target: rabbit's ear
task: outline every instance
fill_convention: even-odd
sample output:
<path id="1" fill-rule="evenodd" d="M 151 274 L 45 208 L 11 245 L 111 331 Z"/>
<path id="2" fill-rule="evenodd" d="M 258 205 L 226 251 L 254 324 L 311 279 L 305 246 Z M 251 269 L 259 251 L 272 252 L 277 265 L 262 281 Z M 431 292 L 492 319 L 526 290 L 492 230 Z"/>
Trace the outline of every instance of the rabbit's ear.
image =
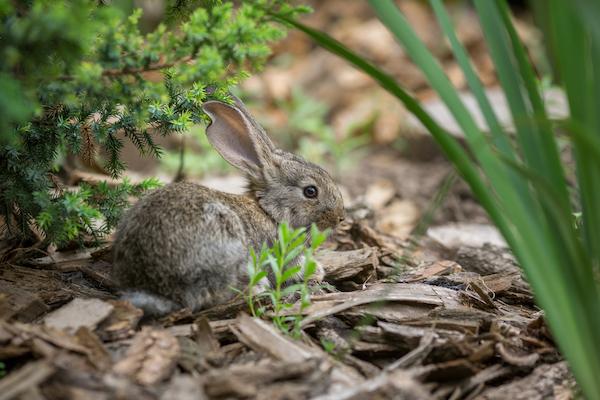
<path id="1" fill-rule="evenodd" d="M 247 173 L 255 176 L 271 163 L 271 156 L 274 146 L 262 128 L 248 113 L 245 107 L 233 106 L 217 101 L 209 101 L 203 104 L 203 109 L 212 121 L 205 131 L 209 141 L 222 156 L 229 163 Z M 240 101 L 236 98 L 236 103 Z"/>

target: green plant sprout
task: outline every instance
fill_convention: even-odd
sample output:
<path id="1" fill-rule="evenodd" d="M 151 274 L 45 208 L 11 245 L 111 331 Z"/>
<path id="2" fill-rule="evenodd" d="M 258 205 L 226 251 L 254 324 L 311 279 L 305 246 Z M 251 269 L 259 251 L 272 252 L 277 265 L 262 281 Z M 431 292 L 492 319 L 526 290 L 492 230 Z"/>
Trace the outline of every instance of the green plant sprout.
<path id="1" fill-rule="evenodd" d="M 251 257 L 248 265 L 249 283 L 245 293 L 245 299 L 252 315 L 256 317 L 269 316 L 276 327 L 285 333 L 297 338 L 301 336 L 301 329 L 302 313 L 310 304 L 311 287 L 309 283 L 314 276 L 317 269 L 317 263 L 314 257 L 315 250 L 328 238 L 329 230 L 321 231 L 313 224 L 310 229 L 310 233 L 304 228 L 292 229 L 285 222 L 278 226 L 278 238 L 270 248 L 265 243 L 258 254 L 250 248 Z M 272 311 L 268 313 L 266 305 L 255 306 L 264 298 L 268 299 Z M 267 279 L 272 282 L 269 286 L 265 284 Z M 306 246 L 306 242 L 310 242 L 310 246 Z M 296 308 L 296 312 L 289 314 Z"/>

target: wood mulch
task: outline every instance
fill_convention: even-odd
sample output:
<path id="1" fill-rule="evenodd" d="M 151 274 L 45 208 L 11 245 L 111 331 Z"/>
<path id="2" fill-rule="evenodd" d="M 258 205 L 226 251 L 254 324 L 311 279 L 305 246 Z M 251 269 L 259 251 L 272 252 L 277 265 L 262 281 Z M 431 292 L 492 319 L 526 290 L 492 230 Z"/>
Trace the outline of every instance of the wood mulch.
<path id="1" fill-rule="evenodd" d="M 157 321 L 142 320 L 142 311 L 116 298 L 116 288 L 109 278 L 110 252 L 103 248 L 61 252 L 12 264 L 4 264 L 0 269 L 0 360 L 5 376 L 0 379 L 0 399 L 270 399 L 519 399 L 572 398 L 574 385 L 570 372 L 558 352 L 545 325 L 542 312 L 535 307 L 530 289 L 507 250 L 497 246 L 447 248 L 427 236 L 403 241 L 380 233 L 363 220 L 350 220 L 338 228 L 318 257 L 326 269 L 326 286 L 313 295 L 311 305 L 303 311 L 303 336 L 297 341 L 281 333 L 269 321 L 250 317 L 241 299 L 193 315 L 184 309 Z"/>

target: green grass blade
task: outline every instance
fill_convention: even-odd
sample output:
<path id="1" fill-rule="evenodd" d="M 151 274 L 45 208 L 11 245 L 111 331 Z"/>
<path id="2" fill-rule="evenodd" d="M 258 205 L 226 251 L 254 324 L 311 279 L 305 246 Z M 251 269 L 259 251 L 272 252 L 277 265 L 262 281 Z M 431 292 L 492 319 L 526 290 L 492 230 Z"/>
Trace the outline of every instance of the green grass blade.
<path id="1" fill-rule="evenodd" d="M 496 7 L 506 29 L 519 70 L 532 108 L 531 125 L 539 129 L 531 131 L 530 135 L 540 135 L 537 139 L 540 146 L 539 153 L 544 166 L 540 173 L 547 177 L 547 183 L 553 185 L 554 196 L 553 201 L 561 203 L 567 215 L 573 214 L 571 206 L 564 173 L 552 127 L 546 113 L 544 104 L 536 83 L 536 79 L 531 65 L 528 60 L 523 46 L 512 23 L 509 10 L 504 0 L 498 0 L 493 4 L 488 2 L 484 7 Z M 564 242 L 566 238 L 561 233 L 561 225 L 569 219 L 558 220 L 550 215 L 545 215 L 556 246 L 554 250 L 559 258 L 563 261 L 562 266 L 567 265 L 573 253 L 562 251 L 560 244 Z M 580 275 L 579 280 L 583 282 L 590 278 L 585 270 L 590 263 L 576 263 L 567 270 Z M 544 194 L 538 191 L 539 201 L 544 202 Z M 544 208 L 546 214 L 552 211 Z"/>
<path id="2" fill-rule="evenodd" d="M 577 290 L 579 282 L 571 284 L 567 269 L 561 267 L 562 263 L 549 248 L 557 236 L 551 233 L 540 204 L 533 202 L 535 213 L 529 213 L 510 184 L 508 171 L 514 171 L 493 152 L 483 133 L 477 129 L 469 115 L 460 115 L 468 112 L 445 77 L 440 76 L 440 70 L 436 63 L 425 65 L 434 58 L 427 56 L 425 47 L 413 46 L 411 51 L 421 52 L 420 65 L 429 76 L 433 75 L 437 90 L 444 92 L 446 104 L 449 100 L 455 104 L 447 104 L 458 122 L 467 127 L 465 133 L 472 149 L 482 150 L 485 154 L 472 151 L 480 162 L 494 189 L 490 189 L 482 178 L 479 170 L 459 144 L 424 111 L 421 106 L 388 75 L 329 36 L 283 16 L 274 15 L 278 20 L 290 24 L 309 35 L 324 48 L 345 59 L 377 80 L 382 87 L 401 100 L 432 134 L 450 160 L 454 163 L 501 231 L 518 259 L 525 268 L 540 303 L 547 311 L 547 318 L 569 360 L 580 361 L 580 365 L 595 367 L 594 352 L 596 345 L 590 339 L 597 329 L 585 310 L 597 305 L 597 299 L 589 293 L 573 297 L 573 290 Z M 578 367 L 575 371 L 587 394 L 597 394 L 589 379 L 590 375 Z M 570 346 L 564 343 L 579 335 L 581 328 L 589 333 L 582 336 L 582 340 Z M 375 9 L 379 6 L 393 7 L 391 2 L 377 0 L 370 3 Z M 561 219 L 565 218 L 565 209 L 559 207 L 556 215 Z M 418 40 L 410 30 L 405 40 Z M 574 253 L 573 261 L 577 262 L 577 251 L 571 250 L 562 254 Z M 530 182 L 532 178 L 520 173 L 524 181 Z M 577 247 L 577 241 L 567 243 L 569 248 Z M 379 10 L 378 14 L 389 15 L 388 10 Z M 581 353 L 587 348 L 591 350 L 587 356 Z M 550 208 L 542 197 L 541 205 Z M 393 17 L 386 25 L 394 25 Z M 589 302 L 578 308 L 586 298 Z M 572 234 L 565 228 L 563 235 Z M 394 6 L 391 13 L 398 13 Z"/>
<path id="3" fill-rule="evenodd" d="M 509 99 L 520 142 L 530 167 L 539 172 L 556 188 L 556 200 L 564 210 L 562 218 L 558 220 L 539 185 L 535 189 L 544 208 L 544 219 L 540 221 L 540 234 L 546 235 L 548 252 L 554 255 L 553 260 L 545 266 L 549 273 L 545 280 L 559 281 L 569 295 L 558 302 L 551 298 L 555 293 L 538 292 L 538 298 L 547 311 L 549 323 L 580 384 L 586 393 L 600 396 L 600 386 L 592 371 L 598 371 L 600 367 L 598 337 L 600 328 L 595 314 L 598 306 L 598 295 L 589 266 L 590 262 L 579 246 L 564 246 L 568 242 L 574 240 L 572 232 L 565 232 L 564 225 L 572 221 L 563 215 L 571 211 L 563 172 L 553 135 L 534 81 L 533 73 L 526 59 L 525 53 L 510 20 L 507 8 L 503 1 L 495 2 L 476 0 L 486 38 L 502 84 Z M 517 92 L 518 82 L 517 69 L 529 96 L 529 105 L 522 99 L 522 94 Z M 573 326 L 567 326 L 562 315 L 558 311 L 558 306 L 563 307 L 573 318 Z M 497 20 L 500 14 L 510 42 L 510 47 Z M 567 57 L 559 55 L 558 59 L 566 60 L 570 63 L 579 58 L 573 53 Z M 577 169 L 586 173 L 590 171 L 589 164 Z M 528 113 L 532 122 L 526 122 Z M 582 180 L 580 175 L 580 189 Z"/>
<path id="4" fill-rule="evenodd" d="M 525 97 L 522 88 L 522 79 L 515 66 L 516 62 L 510 48 L 508 35 L 498 14 L 496 1 L 482 0 L 475 0 L 475 5 L 479 15 L 483 32 L 500 82 L 506 96 L 507 103 L 512 115 L 520 150 L 526 163 L 536 170 L 545 170 L 541 152 L 541 147 L 538 139 L 539 135 L 537 127 L 531 123 L 530 112 L 532 107 Z"/>
<path id="5" fill-rule="evenodd" d="M 467 52 L 459 41 L 455 33 L 448 15 L 441 0 L 430 0 L 431 5 L 441 26 L 444 33 L 449 40 L 454 55 L 466 79 L 470 89 L 478 102 L 481 111 L 494 138 L 494 141 L 499 150 L 509 158 L 514 158 L 514 150 L 491 105 L 480 80 L 473 68 Z"/>
<path id="6" fill-rule="evenodd" d="M 498 205 L 493 192 L 482 180 L 477 167 L 472 164 L 469 157 L 459 144 L 430 117 L 415 100 L 398 85 L 394 79 L 354 53 L 343 45 L 326 34 L 315 30 L 285 16 L 273 15 L 276 19 L 289 24 L 304 32 L 311 37 L 324 48 L 345 59 L 378 81 L 382 87 L 401 100 L 409 111 L 413 112 L 416 116 L 431 133 L 446 155 L 455 165 L 459 172 L 467 182 L 492 220 L 498 227 L 518 258 L 525 264 L 530 265 L 536 262 L 546 263 L 551 262 L 545 250 L 539 246 L 544 243 L 544 238 L 538 236 L 535 230 L 536 223 L 526 211 L 520 207 L 520 202 L 512 202 L 522 211 L 519 213 L 521 226 L 517 227 L 509 224 L 502 212 L 502 207 Z M 543 279 L 543 271 L 534 271 L 529 275 L 534 275 L 536 283 L 535 291 L 543 291 L 547 293 L 555 293 L 556 307 L 559 313 L 565 313 L 569 309 L 561 308 L 561 300 L 569 295 L 559 286 L 546 287 L 546 283 Z M 568 326 L 574 326 L 573 315 L 569 314 L 566 318 Z M 536 246 L 532 246 L 526 242 L 531 238 L 536 242 Z M 535 251 L 525 251 L 530 247 L 534 247 Z"/>
<path id="7" fill-rule="evenodd" d="M 444 33 L 449 40 L 454 55 L 466 78 L 467 82 L 479 105 L 481 111 L 485 118 L 493 138 L 494 143 L 502 155 L 511 159 L 516 160 L 517 155 L 498 119 L 491 105 L 480 80 L 473 68 L 467 52 L 459 41 L 455 33 L 447 13 L 441 0 L 430 0 L 430 2 Z M 513 172 L 509 172 L 510 178 L 524 205 L 532 204 L 532 200 L 526 183 L 520 177 L 516 177 Z"/>
<path id="8" fill-rule="evenodd" d="M 525 158 L 532 167 L 542 172 L 555 188 L 555 192 L 565 208 L 570 209 L 569 195 L 551 124 L 547 117 L 543 101 L 538 90 L 533 70 L 526 57 L 525 51 L 512 24 L 508 10 L 504 0 L 500 0 L 496 2 L 482 1 L 476 1 L 485 34 L 503 86 L 506 92 L 520 142 Z M 556 226 L 550 226 L 551 230 L 557 232 Z M 560 238 L 556 236 L 553 241 L 558 243 Z M 525 90 L 521 89 L 520 85 L 521 79 Z M 554 221 L 550 219 L 547 223 L 554 225 Z M 528 95 L 527 102 L 522 92 Z"/>
<path id="9" fill-rule="evenodd" d="M 548 171 L 545 175 L 552 178 L 551 184 L 553 184 L 558 200 L 563 201 L 563 207 L 570 208 L 569 197 L 565 176 L 551 124 L 546 113 L 544 102 L 540 94 L 533 69 L 529 62 L 524 48 L 513 25 L 505 0 L 498 0 L 496 4 L 508 33 L 512 46 L 530 102 L 533 108 L 533 123 L 538 129 L 540 147 L 537 152 L 542 154 L 545 167 L 543 171 Z"/>
<path id="10" fill-rule="evenodd" d="M 554 275 L 547 279 L 545 271 L 535 267 L 541 265 L 556 266 L 558 261 L 553 252 L 548 251 L 548 245 L 553 239 L 537 203 L 524 205 L 520 200 L 509 180 L 504 167 L 486 145 L 484 135 L 471 125 L 472 119 L 464 115 L 468 113 L 455 91 L 425 46 L 416 36 L 404 18 L 390 1 L 372 0 L 370 3 L 377 15 L 403 45 L 406 51 L 421 69 L 438 93 L 463 129 L 473 152 L 480 161 L 482 167 L 493 186 L 499 202 L 497 207 L 503 213 L 509 210 L 511 224 L 499 227 L 520 262 L 524 266 L 540 302 L 545 308 L 552 311 L 552 326 L 561 329 L 557 317 L 568 314 L 568 333 L 576 335 L 576 328 L 583 317 L 579 311 L 569 306 L 570 293 L 562 282 L 569 277 L 563 276 L 564 270 L 554 267 L 559 276 Z"/>
<path id="11" fill-rule="evenodd" d="M 506 166 L 498 160 L 482 132 L 480 132 L 469 112 L 462 102 L 456 90 L 451 84 L 436 60 L 416 35 L 406 20 L 390 0 L 371 0 L 369 2 L 379 18 L 401 43 L 411 58 L 419 67 L 425 75 L 433 88 L 437 91 L 463 130 L 472 152 L 478 160 L 485 173 L 493 184 L 496 195 L 501 199 L 500 210 L 509 207 L 519 216 L 519 228 L 516 234 L 513 229 L 512 235 L 524 235 L 531 237 L 539 237 L 536 227 L 537 221 L 531 209 L 523 204 L 510 181 Z"/>
<path id="12" fill-rule="evenodd" d="M 419 67 L 425 75 L 432 86 L 438 93 L 465 134 L 472 152 L 487 175 L 498 184 L 497 190 L 510 200 L 510 204 L 517 203 L 515 191 L 507 178 L 508 172 L 505 166 L 499 162 L 486 138 L 479 130 L 472 116 L 460 98 L 457 91 L 452 85 L 437 61 L 422 42 L 416 35 L 406 20 L 393 3 L 388 0 L 370 0 L 369 2 L 378 17 L 402 44 L 411 58 Z"/>
<path id="13" fill-rule="evenodd" d="M 506 238 L 517 257 L 526 270 L 539 302 L 547 310 L 550 325 L 559 338 L 561 346 L 578 367 L 578 375 L 592 393 L 595 387 L 590 386 L 589 375 L 581 365 L 593 366 L 596 358 L 585 354 L 585 348 L 595 349 L 596 345 L 585 336 L 581 342 L 572 343 L 566 338 L 577 337 L 579 328 L 592 328 L 587 322 L 586 306 L 580 302 L 584 296 L 574 298 L 572 294 L 582 282 L 570 286 L 567 281 L 572 278 L 564 266 L 565 262 L 573 260 L 569 253 L 558 250 L 562 244 L 558 240 L 560 236 L 553 231 L 554 220 L 547 219 L 548 213 L 540 207 L 545 203 L 534 203 L 524 206 L 508 184 L 507 176 L 491 167 L 497 164 L 492 154 L 478 154 L 477 150 L 487 151 L 479 141 L 484 135 L 472 127 L 463 105 L 436 62 L 391 1 L 373 0 L 369 2 L 377 15 L 403 45 L 409 55 L 427 77 L 431 85 L 440 95 L 464 131 L 469 143 L 478 157 L 485 173 L 489 178 L 501 202 L 500 207 L 514 225 L 513 238 Z M 508 36 L 491 32 L 496 58 L 502 53 L 505 58 L 499 68 L 509 103 L 513 101 L 511 109 L 523 151 L 530 164 L 543 172 L 550 182 L 554 182 L 553 175 L 541 167 L 547 162 L 538 152 L 541 148 L 538 129 L 530 118 L 532 110 L 523 94 L 518 66 L 512 63 Z M 503 32 L 502 20 L 483 6 L 484 18 L 490 19 L 497 32 Z M 551 273 L 540 269 L 540 265 L 545 266 Z M 526 211 L 531 209 L 536 210 L 532 215 Z"/>
<path id="14" fill-rule="evenodd" d="M 469 184 L 482 205 L 487 211 L 492 219 L 508 238 L 513 236 L 513 231 L 508 225 L 498 208 L 488 187 L 483 181 L 477 168 L 472 164 L 469 156 L 455 139 L 429 116 L 415 99 L 397 84 L 395 79 L 370 63 L 327 34 L 316 30 L 286 16 L 273 14 L 273 17 L 280 21 L 291 25 L 309 36 L 322 47 L 346 60 L 373 78 L 386 90 L 399 99 L 410 112 L 414 114 L 432 135 L 438 143 L 448 158 L 452 160 L 460 174 Z"/>
<path id="15" fill-rule="evenodd" d="M 581 128 L 581 133 L 589 136 L 589 140 L 598 143 L 600 136 L 600 94 L 597 90 L 600 85 L 600 53 L 600 38 L 592 32 L 590 26 L 580 23 L 587 20 L 577 15 L 584 9 L 573 10 L 573 4 L 557 0 L 549 0 L 549 7 L 551 23 L 550 37 L 559 72 L 567 93 L 573 124 Z M 583 217 L 583 228 L 586 246 L 593 258 L 595 268 L 600 270 L 600 198 L 600 168 L 599 161 L 587 146 L 582 146 L 580 142 L 574 141 L 574 150 L 577 167 L 577 174 Z M 580 0 L 577 6 L 588 8 L 593 11 L 599 7 L 592 2 Z"/>

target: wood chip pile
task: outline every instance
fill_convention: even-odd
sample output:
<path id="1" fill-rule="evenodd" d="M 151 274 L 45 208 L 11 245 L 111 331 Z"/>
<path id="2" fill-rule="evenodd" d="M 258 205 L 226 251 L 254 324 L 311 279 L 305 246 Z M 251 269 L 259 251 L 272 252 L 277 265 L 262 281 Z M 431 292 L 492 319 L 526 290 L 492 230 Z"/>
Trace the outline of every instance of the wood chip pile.
<path id="1" fill-rule="evenodd" d="M 530 289 L 512 257 L 464 185 L 457 182 L 432 217 L 433 227 L 422 236 L 413 235 L 452 170 L 432 146 L 415 139 L 406 158 L 386 153 L 371 155 L 356 172 L 340 174 L 348 196 L 360 199 L 347 204 L 349 217 L 334 233 L 318 257 L 326 270 L 325 285 L 312 296 L 312 304 L 304 310 L 303 337 L 297 341 L 279 332 L 270 321 L 249 317 L 243 298 L 196 314 L 181 310 L 157 321 L 144 321 L 142 311 L 118 299 L 116 285 L 110 280 L 110 248 L 36 254 L 0 241 L 0 303 L 0 400 L 75 399 L 271 399 L 521 399 L 574 398 L 574 381 L 545 324 L 542 311 L 535 307 Z M 293 32 L 274 54 L 293 54 L 289 64 L 277 57 L 263 72 L 247 81 L 244 89 L 266 107 L 275 132 L 289 123 L 277 101 L 290 98 L 296 86 L 332 107 L 327 119 L 339 138 L 347 137 L 358 122 L 373 120 L 373 142 L 389 147 L 405 132 L 408 115 L 398 102 L 349 65 L 311 44 L 304 36 Z M 387 31 L 375 19 L 366 2 L 333 1 L 311 2 L 317 10 L 305 22 L 328 32 L 384 68 L 422 100 L 435 100 L 425 81 Z M 464 80 L 423 1 L 401 1 L 401 9 L 442 64 L 456 87 L 465 88 Z M 495 85 L 496 78 L 472 12 L 454 7 L 459 37 L 464 42 L 485 85 Z M 536 36 L 521 23 L 517 27 L 529 46 Z"/>
<path id="2" fill-rule="evenodd" d="M 362 221 L 350 221 L 341 226 L 317 257 L 327 270 L 327 285 L 312 297 L 312 304 L 304 310 L 303 337 L 297 341 L 281 333 L 270 321 L 249 317 L 242 299 L 195 314 L 182 310 L 157 321 L 142 320 L 142 311 L 115 297 L 116 289 L 109 279 L 110 257 L 106 250 L 62 252 L 28 261 L 25 265 L 3 265 L 0 274 L 0 358 L 7 375 L 0 379 L 0 399 L 236 399 L 506 399 L 570 398 L 574 383 L 546 328 L 542 313 L 534 306 L 532 295 L 508 251 L 496 246 L 447 248 L 425 236 L 418 243 L 402 241 L 375 231 Z"/>

